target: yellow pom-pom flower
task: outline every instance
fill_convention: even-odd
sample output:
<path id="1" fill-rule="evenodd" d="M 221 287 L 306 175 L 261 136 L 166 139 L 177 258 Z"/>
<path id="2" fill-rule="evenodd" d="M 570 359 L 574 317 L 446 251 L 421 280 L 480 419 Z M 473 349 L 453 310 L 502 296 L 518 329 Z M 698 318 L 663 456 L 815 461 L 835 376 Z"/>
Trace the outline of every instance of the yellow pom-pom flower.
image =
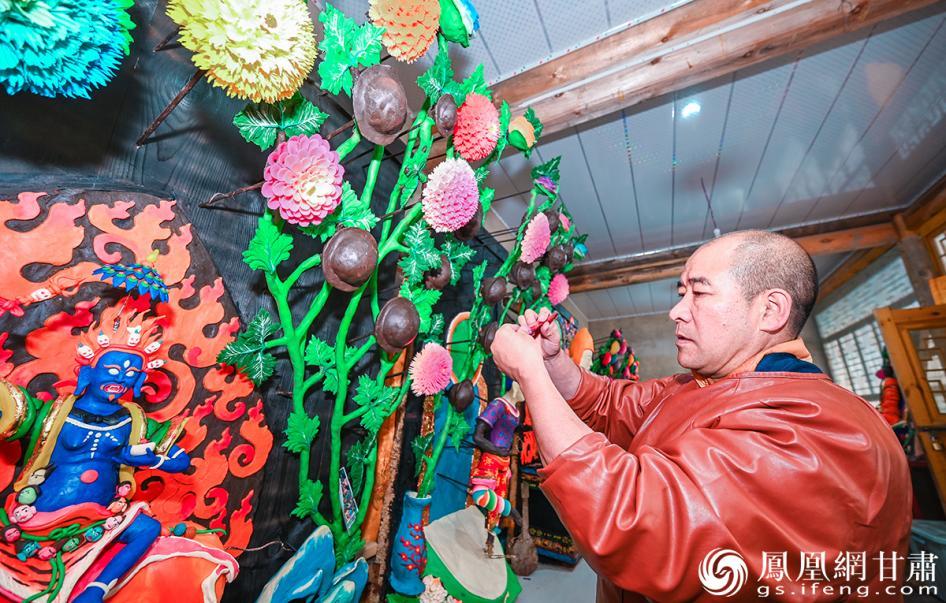
<path id="1" fill-rule="evenodd" d="M 313 24 L 304 2 L 292 0 L 170 0 L 167 11 L 170 18 L 180 26 L 180 40 L 182 45 L 192 51 L 194 64 L 205 72 L 210 83 L 224 89 L 228 95 L 257 102 L 272 102 L 290 97 L 299 88 L 314 65 L 317 51 Z"/>

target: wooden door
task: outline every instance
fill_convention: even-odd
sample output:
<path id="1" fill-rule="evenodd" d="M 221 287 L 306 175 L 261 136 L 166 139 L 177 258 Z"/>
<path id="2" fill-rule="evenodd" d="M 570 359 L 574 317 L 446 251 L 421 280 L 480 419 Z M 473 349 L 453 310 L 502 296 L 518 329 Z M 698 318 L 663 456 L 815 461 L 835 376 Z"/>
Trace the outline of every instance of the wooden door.
<path id="1" fill-rule="evenodd" d="M 888 351 L 889 357 L 917 428 L 918 437 L 928 458 L 931 472 L 938 491 L 940 500 L 946 512 L 946 304 L 910 309 L 881 308 L 875 311 Z"/>

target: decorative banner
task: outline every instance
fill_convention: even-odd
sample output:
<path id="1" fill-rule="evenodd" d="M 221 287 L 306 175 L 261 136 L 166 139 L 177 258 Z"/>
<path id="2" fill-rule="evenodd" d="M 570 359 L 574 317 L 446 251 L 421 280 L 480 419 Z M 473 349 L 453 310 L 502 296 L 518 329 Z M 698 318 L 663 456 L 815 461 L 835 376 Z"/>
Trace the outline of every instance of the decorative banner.
<path id="1" fill-rule="evenodd" d="M 140 469 L 136 474 L 139 500 L 147 501 L 155 517 L 166 527 L 187 520 L 227 532 L 220 537 L 229 553 L 238 556 L 251 539 L 254 498 L 263 476 L 261 471 L 274 441 L 265 421 L 263 404 L 249 380 L 217 364 L 216 354 L 233 340 L 240 326 L 237 312 L 204 246 L 194 237 L 191 227 L 176 210 L 176 202 L 137 192 L 82 191 L 51 195 L 37 191 L 0 196 L 0 283 L 0 378 L 26 388 L 47 401 L 60 393 L 71 393 L 76 381 L 74 353 L 80 330 L 92 324 L 101 309 L 123 294 L 91 273 L 104 264 L 143 264 L 154 249 L 160 252 L 154 264 L 168 286 L 169 301 L 156 307 L 170 322 L 163 348 L 170 350 L 167 363 L 151 375 L 138 402 L 154 420 L 189 417 L 179 445 L 191 455 L 192 471 L 178 475 Z M 6 497 L 22 450 L 20 442 L 0 443 L 0 488 Z M 17 303 L 44 286 L 63 294 L 25 308 Z"/>

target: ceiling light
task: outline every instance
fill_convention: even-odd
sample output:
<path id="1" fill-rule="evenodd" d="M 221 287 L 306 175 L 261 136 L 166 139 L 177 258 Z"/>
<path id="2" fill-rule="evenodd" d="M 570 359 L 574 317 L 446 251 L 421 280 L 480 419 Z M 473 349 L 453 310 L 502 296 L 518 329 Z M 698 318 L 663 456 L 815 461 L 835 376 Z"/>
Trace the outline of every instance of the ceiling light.
<path id="1" fill-rule="evenodd" d="M 701 105 L 695 101 L 691 101 L 682 108 L 681 112 L 682 118 L 688 118 L 699 114 L 701 110 Z"/>

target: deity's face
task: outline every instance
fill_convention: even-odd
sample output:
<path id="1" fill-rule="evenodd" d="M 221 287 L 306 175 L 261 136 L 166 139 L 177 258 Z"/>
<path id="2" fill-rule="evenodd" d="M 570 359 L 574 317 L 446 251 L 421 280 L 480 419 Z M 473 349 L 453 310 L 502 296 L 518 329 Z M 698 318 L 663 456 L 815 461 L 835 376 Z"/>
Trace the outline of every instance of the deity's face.
<path id="1" fill-rule="evenodd" d="M 127 391 L 131 390 L 134 397 L 138 397 L 142 386 L 146 378 L 143 368 L 143 359 L 139 355 L 119 350 L 107 352 L 98 358 L 94 365 L 83 366 L 80 370 L 76 390 L 77 395 L 86 395 L 104 401 L 114 402 L 121 398 Z"/>

